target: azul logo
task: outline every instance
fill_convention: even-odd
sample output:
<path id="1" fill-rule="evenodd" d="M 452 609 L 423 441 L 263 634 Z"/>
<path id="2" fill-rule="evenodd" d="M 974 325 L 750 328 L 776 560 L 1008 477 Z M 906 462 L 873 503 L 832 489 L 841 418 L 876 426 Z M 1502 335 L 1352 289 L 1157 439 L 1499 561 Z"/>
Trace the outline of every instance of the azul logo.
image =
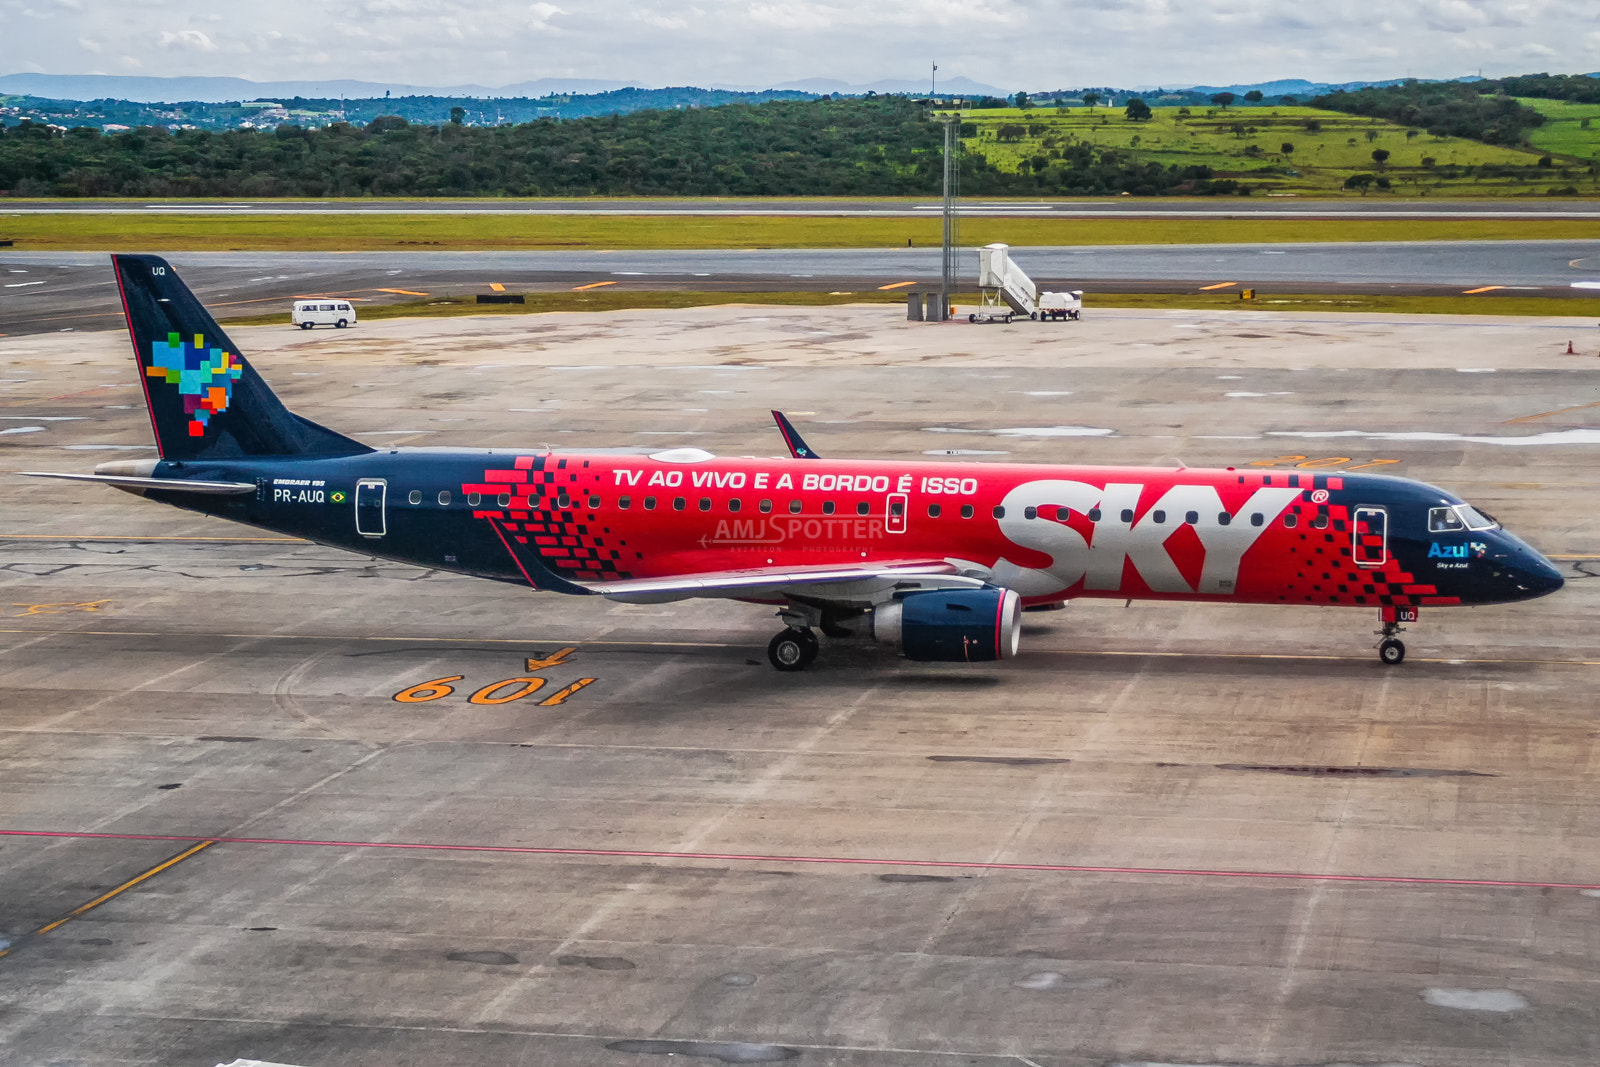
<path id="1" fill-rule="evenodd" d="M 165 342 L 152 342 L 151 365 L 145 369 L 148 376 L 162 378 L 169 384 L 176 384 L 183 399 L 185 413 L 190 417 L 188 432 L 193 437 L 203 436 L 212 414 L 226 410 L 231 399 L 232 384 L 242 375 L 242 365 L 234 355 L 218 347 L 206 348 L 202 334 L 195 334 L 192 344 L 181 340 L 179 333 L 171 332 Z"/>
<path id="2" fill-rule="evenodd" d="M 1428 558 L 1453 559 L 1482 558 L 1487 554 L 1487 545 L 1481 542 L 1473 542 L 1453 545 L 1434 542 L 1429 545 Z"/>
<path id="3" fill-rule="evenodd" d="M 1004 500 L 1005 516 L 999 523 L 1003 535 L 1014 543 L 1049 555 L 1053 563 L 1045 569 L 1023 568 L 1002 558 L 993 569 L 993 580 L 1026 595 L 1046 595 L 1072 586 L 1082 579 L 1086 590 L 1113 591 L 1121 590 L 1129 563 L 1150 590 L 1157 592 L 1233 595 L 1243 555 L 1301 490 L 1287 487 L 1261 487 L 1237 510 L 1225 508 L 1215 487 L 1207 485 L 1176 485 L 1139 515 L 1143 485 L 1112 483 L 1102 487 L 1075 481 L 1041 479 L 1012 488 Z M 1179 553 L 1197 578 L 1192 584 L 1175 558 L 1176 536 L 1185 528 L 1193 533 Z M 1027 518 L 1028 512 L 1055 507 L 1058 518 Z M 1190 511 L 1203 518 L 1192 526 L 1185 521 Z M 1091 523 L 1085 516 L 1099 508 L 1100 519 Z M 1263 525 L 1255 526 L 1249 516 L 1261 514 Z M 1132 522 L 1121 521 L 1124 512 L 1137 515 Z"/>

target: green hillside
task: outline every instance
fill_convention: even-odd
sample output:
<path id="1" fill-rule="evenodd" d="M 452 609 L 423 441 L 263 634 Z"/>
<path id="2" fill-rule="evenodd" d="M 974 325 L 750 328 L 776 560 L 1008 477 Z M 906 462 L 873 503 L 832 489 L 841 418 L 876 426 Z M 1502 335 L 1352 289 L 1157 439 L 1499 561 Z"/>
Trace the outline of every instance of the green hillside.
<path id="1" fill-rule="evenodd" d="M 1557 150 L 1537 140 L 1538 150 L 1492 145 L 1456 137 L 1440 137 L 1382 120 L 1305 107 L 1284 106 L 1267 109 L 1153 108 L 1150 120 L 1133 122 L 1118 108 L 996 109 L 971 112 L 963 121 L 963 144 L 1005 172 L 1031 172 L 1079 145 L 1121 150 L 1140 162 L 1211 167 L 1219 179 L 1234 179 L 1261 194 L 1361 195 L 1343 186 L 1353 174 L 1372 175 L 1371 195 L 1460 197 L 1550 195 L 1552 190 L 1593 193 L 1596 177 L 1586 168 L 1561 160 L 1540 167 L 1541 154 Z M 1535 138 L 1566 137 L 1562 154 L 1592 156 L 1600 145 L 1600 129 L 1580 130 L 1576 120 L 1551 122 L 1535 131 Z M 1526 101 L 1547 114 L 1555 107 L 1600 117 L 1600 106 Z M 1371 155 L 1380 148 L 1390 154 L 1381 167 Z M 1379 178 L 1389 181 L 1390 191 L 1376 189 Z"/>
<path id="2" fill-rule="evenodd" d="M 1600 103 L 1575 103 L 1554 100 L 1523 98 L 1519 102 L 1538 111 L 1547 118 L 1545 124 L 1530 133 L 1529 139 L 1533 146 L 1542 152 L 1588 160 L 1600 160 Z"/>

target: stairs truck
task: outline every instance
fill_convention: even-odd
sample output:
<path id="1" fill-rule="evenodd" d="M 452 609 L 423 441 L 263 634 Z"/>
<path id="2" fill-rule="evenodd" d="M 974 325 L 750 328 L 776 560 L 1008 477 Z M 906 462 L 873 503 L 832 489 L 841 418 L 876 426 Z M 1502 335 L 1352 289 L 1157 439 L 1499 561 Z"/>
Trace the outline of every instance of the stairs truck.
<path id="1" fill-rule="evenodd" d="M 1056 292 L 1040 292 L 1036 284 L 1010 257 L 1008 244 L 993 243 L 979 249 L 981 305 L 967 317 L 969 322 L 1012 322 L 1015 316 L 1024 315 L 1035 321 L 1076 321 L 1081 317 L 1082 291 Z"/>

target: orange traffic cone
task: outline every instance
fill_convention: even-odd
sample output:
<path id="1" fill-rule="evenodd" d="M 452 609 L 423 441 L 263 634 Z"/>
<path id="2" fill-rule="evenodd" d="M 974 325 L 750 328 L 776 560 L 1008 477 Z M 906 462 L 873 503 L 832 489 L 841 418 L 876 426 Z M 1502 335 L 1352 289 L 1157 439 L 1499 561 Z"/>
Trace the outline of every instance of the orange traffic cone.
<path id="1" fill-rule="evenodd" d="M 1576 353 L 1571 340 L 1569 340 L 1567 346 L 1566 354 L 1570 355 L 1574 355 L 1578 353 Z"/>

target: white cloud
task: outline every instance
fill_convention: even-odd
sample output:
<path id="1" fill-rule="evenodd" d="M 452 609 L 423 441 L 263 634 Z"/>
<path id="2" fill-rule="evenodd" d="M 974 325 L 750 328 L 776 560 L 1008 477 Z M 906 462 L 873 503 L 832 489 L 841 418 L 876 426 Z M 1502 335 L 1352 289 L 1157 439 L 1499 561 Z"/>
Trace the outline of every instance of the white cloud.
<path id="1" fill-rule="evenodd" d="M 208 35 L 201 31 L 191 29 L 174 32 L 164 31 L 160 33 L 157 43 L 161 48 L 193 50 L 205 52 L 217 52 L 218 47 Z"/>
<path id="2" fill-rule="evenodd" d="M 646 85 L 714 84 L 762 86 L 822 77 L 860 85 L 887 79 L 920 80 L 936 57 L 942 80 L 963 77 L 1007 88 L 1049 89 L 1089 85 L 1210 84 L 1292 77 L 1336 81 L 1406 76 L 1453 77 L 1483 69 L 1486 74 L 1594 70 L 1600 45 L 1600 11 L 1591 0 L 1349 0 L 1230 0 L 1220 5 L 1144 0 L 585 0 L 276 0 L 270 19 L 245 18 L 210 0 L 0 0 L 6 54 L 52 73 L 80 73 L 85 52 L 109 42 L 143 70 L 160 74 L 235 75 L 261 80 L 344 78 L 421 85 L 503 85 L 550 77 L 624 80 Z M 298 34 L 303 26 L 342 27 L 338 49 Z"/>

